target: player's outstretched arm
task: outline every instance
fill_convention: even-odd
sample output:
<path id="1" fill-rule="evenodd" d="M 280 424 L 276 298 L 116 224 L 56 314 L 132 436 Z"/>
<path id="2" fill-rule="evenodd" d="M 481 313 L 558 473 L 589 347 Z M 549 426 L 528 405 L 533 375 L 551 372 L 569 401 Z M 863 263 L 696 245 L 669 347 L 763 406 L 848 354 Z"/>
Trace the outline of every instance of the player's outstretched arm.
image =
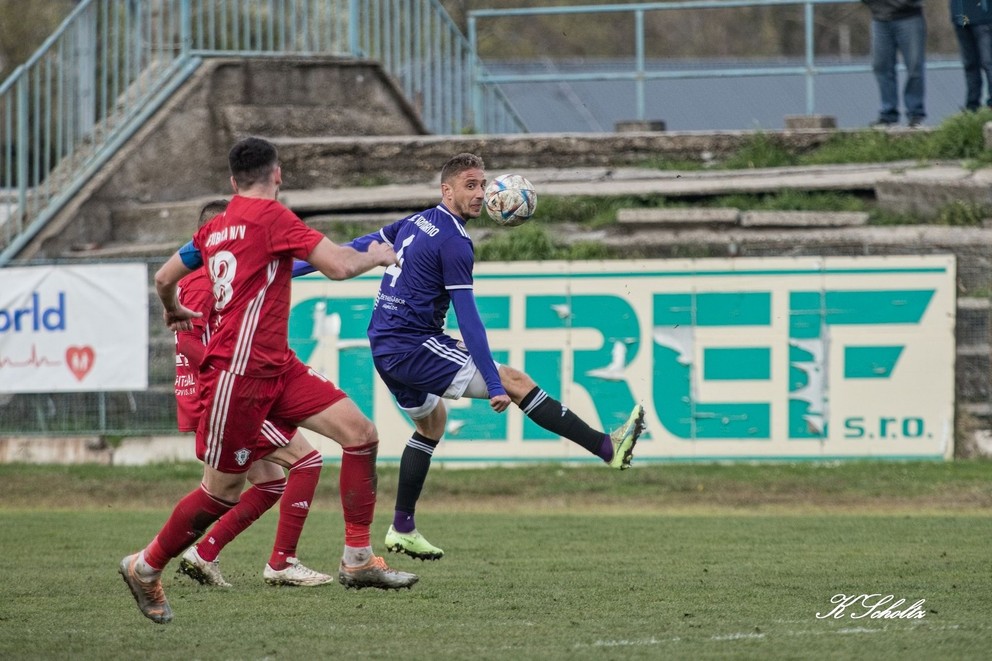
<path id="1" fill-rule="evenodd" d="M 201 313 L 189 309 L 179 303 L 177 285 L 181 278 L 193 271 L 186 266 L 178 251 L 155 273 L 155 284 L 157 293 L 163 304 L 163 315 L 166 325 L 174 331 L 192 330 L 193 326 L 191 319 L 202 317 Z"/>
<path id="2" fill-rule="evenodd" d="M 340 245 L 346 248 L 350 247 L 360 252 L 367 252 L 372 244 L 377 243 L 385 243 L 391 246 L 392 242 L 389 237 L 390 235 L 395 236 L 395 224 L 368 234 L 358 237 Z M 292 276 L 294 278 L 309 274 L 318 270 L 317 268 L 305 261 L 296 259 L 294 262 Z"/>
<path id="3" fill-rule="evenodd" d="M 352 248 L 339 245 L 324 237 L 305 260 L 312 265 L 328 278 L 335 280 L 342 280 L 352 278 L 378 266 L 391 266 L 397 263 L 396 255 L 390 246 L 373 240 L 368 246 L 367 251 L 360 252 Z"/>
<path id="4" fill-rule="evenodd" d="M 464 343 L 486 382 L 490 397 L 491 408 L 497 412 L 504 412 L 511 402 L 501 381 L 491 352 L 486 331 L 479 314 L 473 291 L 469 289 L 451 289 L 450 294 Z"/>

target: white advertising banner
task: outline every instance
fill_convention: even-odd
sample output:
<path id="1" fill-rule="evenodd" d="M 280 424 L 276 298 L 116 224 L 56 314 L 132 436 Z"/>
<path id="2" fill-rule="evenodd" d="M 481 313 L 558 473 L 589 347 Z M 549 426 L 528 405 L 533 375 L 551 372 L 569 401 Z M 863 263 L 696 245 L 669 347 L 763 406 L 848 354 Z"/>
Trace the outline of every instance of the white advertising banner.
<path id="1" fill-rule="evenodd" d="M 0 392 L 17 393 L 43 392 L 145 390 L 148 384 L 148 308 L 149 300 L 147 266 L 143 264 L 47 266 L 0 269 Z"/>
<path id="2" fill-rule="evenodd" d="M 524 370 L 550 395 L 559 399 L 594 427 L 611 430 L 623 422 L 636 402 L 646 406 L 647 431 L 636 448 L 635 461 L 796 460 L 858 458 L 948 458 L 953 454 L 956 263 L 952 255 L 902 257 L 760 258 L 594 262 L 486 263 L 476 265 L 475 291 L 495 359 Z M 290 343 L 301 358 L 339 384 L 379 426 L 381 460 L 397 460 L 413 428 L 374 372 L 365 332 L 379 276 L 332 283 L 318 274 L 294 280 Z M 597 461 L 582 449 L 538 427 L 513 406 L 504 415 L 491 412 L 486 399 L 449 401 L 449 427 L 434 460 L 459 463 Z M 459 336 L 453 313 L 448 316 L 450 333 Z"/>

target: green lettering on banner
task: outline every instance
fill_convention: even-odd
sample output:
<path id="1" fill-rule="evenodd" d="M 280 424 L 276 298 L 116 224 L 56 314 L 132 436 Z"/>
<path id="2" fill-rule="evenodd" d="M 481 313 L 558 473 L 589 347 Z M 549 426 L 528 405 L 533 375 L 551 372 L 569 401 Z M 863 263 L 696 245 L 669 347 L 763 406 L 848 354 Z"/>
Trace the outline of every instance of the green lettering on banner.
<path id="1" fill-rule="evenodd" d="M 703 348 L 703 380 L 721 380 L 726 381 L 749 380 L 769 380 L 771 376 L 771 348 L 738 347 L 740 348 Z"/>
<path id="2" fill-rule="evenodd" d="M 625 421 L 636 401 L 624 370 L 636 357 L 640 348 L 640 327 L 636 312 L 628 301 L 621 297 L 609 295 L 587 295 L 555 296 L 540 295 L 526 297 L 526 329 L 594 329 L 604 338 L 599 347 L 592 349 L 580 349 L 572 351 L 574 370 L 573 381 L 585 389 L 595 407 L 601 424 L 604 428 L 611 429 Z M 531 426 L 524 438 L 547 433 L 528 422 Z M 554 397 L 553 391 L 548 388 L 549 381 L 536 380 Z M 554 382 L 561 383 L 562 376 L 560 370 Z M 537 365 L 533 359 L 527 363 Z"/>
<path id="3" fill-rule="evenodd" d="M 829 353 L 827 328 L 831 326 L 856 325 L 919 324 L 935 292 L 931 289 L 866 291 L 849 290 L 817 291 L 795 291 L 790 293 L 789 439 L 824 438 L 829 435 L 824 415 L 828 394 L 825 378 Z M 902 352 L 902 345 L 844 347 L 844 378 L 889 378 Z"/>
<path id="4" fill-rule="evenodd" d="M 369 412 L 373 410 L 375 381 L 378 377 L 373 366 L 368 345 L 367 327 L 373 301 L 371 297 L 333 298 L 320 297 L 303 300 L 291 308 L 288 327 L 290 347 L 302 361 L 322 373 L 338 372 L 335 382 L 355 403 L 362 411 Z"/>
<path id="5" fill-rule="evenodd" d="M 709 403 L 696 401 L 694 379 L 706 378 L 695 364 L 695 326 L 771 326 L 771 294 L 766 292 L 734 292 L 730 293 L 692 293 L 658 294 L 653 297 L 654 377 L 654 407 L 664 427 L 676 437 L 688 440 L 709 439 L 769 439 L 771 431 L 771 408 L 769 403 L 729 402 Z"/>
<path id="6" fill-rule="evenodd" d="M 844 348 L 844 377 L 850 379 L 883 379 L 891 377 L 892 372 L 904 348 L 904 346 L 849 346 Z"/>
<path id="7" fill-rule="evenodd" d="M 476 301 L 479 314 L 485 328 L 492 330 L 510 329 L 510 308 L 511 300 L 509 296 L 477 296 Z M 457 317 L 450 308 L 446 320 L 446 328 L 450 331 L 458 329 Z"/>
<path id="8" fill-rule="evenodd" d="M 791 440 L 826 439 L 830 391 L 843 394 L 844 380 L 881 381 L 896 378 L 904 384 L 909 370 L 919 370 L 915 331 L 940 289 L 820 290 L 823 279 L 805 280 L 803 289 L 789 291 L 777 284 L 764 291 L 692 291 L 695 280 L 681 281 L 689 291 L 573 294 L 567 274 L 540 294 L 514 283 L 534 274 L 505 275 L 507 293 L 476 297 L 481 317 L 489 330 L 494 358 L 504 364 L 516 355 L 522 369 L 562 404 L 590 402 L 596 414 L 583 415 L 591 425 L 611 429 L 623 421 L 636 401 L 642 401 L 660 426 L 678 440 L 772 440 L 772 410 L 776 416 L 776 437 L 783 433 Z M 375 392 L 383 393 L 368 349 L 367 326 L 374 298 L 368 295 L 326 298 L 323 290 L 317 295 L 294 302 L 289 319 L 290 346 L 304 362 L 332 377 L 368 416 L 396 422 L 389 410 L 375 412 Z M 560 440 L 525 417 L 492 413 L 487 400 L 463 400 L 449 404 L 448 440 L 506 441 L 512 438 L 540 444 Z M 939 428 L 914 409 L 878 412 L 867 408 L 832 413 L 843 439 L 930 439 Z M 456 317 L 450 310 L 446 325 L 453 336 L 460 335 Z M 510 429 L 510 419 L 522 419 L 521 429 Z M 856 326 L 850 331 L 830 333 L 836 326 Z M 782 380 L 782 360 L 787 360 L 787 381 Z M 788 319 L 771 317 L 787 308 Z M 650 340 L 650 355 L 640 350 Z M 603 277 L 632 277 L 607 273 Z M 845 404 L 840 396 L 833 408 Z"/>

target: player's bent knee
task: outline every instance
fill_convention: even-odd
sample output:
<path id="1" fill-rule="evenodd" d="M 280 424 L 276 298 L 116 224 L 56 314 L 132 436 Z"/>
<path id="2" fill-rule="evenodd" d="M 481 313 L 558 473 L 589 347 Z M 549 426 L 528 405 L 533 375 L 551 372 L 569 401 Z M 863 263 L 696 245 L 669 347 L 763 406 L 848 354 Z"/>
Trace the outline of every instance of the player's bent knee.
<path id="1" fill-rule="evenodd" d="M 443 434 L 447 423 L 447 408 L 442 404 L 436 407 L 431 413 L 424 417 L 414 421 L 417 431 L 428 438 L 439 440 Z"/>
<path id="2" fill-rule="evenodd" d="M 343 447 L 352 447 L 365 445 L 379 441 L 377 431 L 372 421 L 367 418 L 350 399 L 342 399 L 317 414 L 299 423 L 300 427 L 316 432 L 335 441 Z"/>
<path id="3" fill-rule="evenodd" d="M 266 457 L 269 461 L 274 462 L 286 468 L 290 468 L 297 462 L 315 451 L 315 448 L 307 441 L 301 437 L 295 438 L 287 445 L 272 452 Z"/>
<path id="4" fill-rule="evenodd" d="M 247 474 L 248 481 L 253 485 L 266 483 L 281 479 L 285 477 L 282 467 L 276 463 L 266 460 L 261 460 L 253 463 Z"/>
<path id="5" fill-rule="evenodd" d="M 213 497 L 231 504 L 235 504 L 239 501 L 246 479 L 246 473 L 225 473 L 205 465 L 202 484 L 202 488 Z"/>
<path id="6" fill-rule="evenodd" d="M 355 447 L 378 443 L 378 433 L 374 424 L 369 419 L 364 419 L 360 422 L 357 422 L 347 433 L 335 438 L 343 448 Z"/>

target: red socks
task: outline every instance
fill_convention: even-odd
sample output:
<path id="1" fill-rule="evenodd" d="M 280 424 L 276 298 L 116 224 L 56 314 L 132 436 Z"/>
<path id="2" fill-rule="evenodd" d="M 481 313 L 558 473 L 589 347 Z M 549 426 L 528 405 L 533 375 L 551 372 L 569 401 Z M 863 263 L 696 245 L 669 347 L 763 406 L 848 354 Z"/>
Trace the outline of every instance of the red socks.
<path id="1" fill-rule="evenodd" d="M 323 465 L 323 457 L 318 451 L 314 450 L 291 466 L 281 502 L 275 542 L 269 562 L 269 566 L 276 570 L 284 569 L 287 565 L 286 558 L 296 557 L 297 545 L 310 509 Z"/>
<path id="2" fill-rule="evenodd" d="M 243 493 L 239 503 L 232 509 L 221 517 L 197 546 L 197 552 L 204 561 L 213 562 L 228 543 L 260 517 L 276 503 L 286 488 L 287 480 L 284 478 L 254 485 Z"/>
<path id="3" fill-rule="evenodd" d="M 202 485 L 188 494 L 179 501 L 166 523 L 155 538 L 144 550 L 144 561 L 153 569 L 161 571 L 171 559 L 176 557 L 200 537 L 209 526 L 235 505 L 214 497 L 207 492 Z"/>
<path id="4" fill-rule="evenodd" d="M 376 466 L 377 448 L 378 442 L 343 449 L 340 476 L 340 494 L 345 524 L 345 545 L 360 548 L 370 546 L 370 526 L 373 519 L 376 500 L 376 485 L 377 481 Z"/>

